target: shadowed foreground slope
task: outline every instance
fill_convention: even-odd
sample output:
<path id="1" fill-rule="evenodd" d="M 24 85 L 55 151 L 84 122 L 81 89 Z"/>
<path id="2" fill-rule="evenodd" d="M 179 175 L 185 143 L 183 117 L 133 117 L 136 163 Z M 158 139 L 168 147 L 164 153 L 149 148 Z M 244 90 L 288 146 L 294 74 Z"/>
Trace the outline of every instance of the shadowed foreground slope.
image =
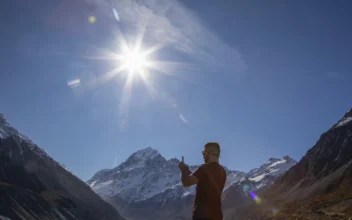
<path id="1" fill-rule="evenodd" d="M 0 219 L 6 217 L 12 220 L 22 219 L 31 220 L 72 220 L 122 220 L 122 218 L 116 210 L 109 204 L 105 202 L 96 194 L 91 190 L 89 186 L 65 169 L 64 166 L 55 161 L 40 148 L 34 144 L 28 139 L 11 127 L 0 113 Z"/>

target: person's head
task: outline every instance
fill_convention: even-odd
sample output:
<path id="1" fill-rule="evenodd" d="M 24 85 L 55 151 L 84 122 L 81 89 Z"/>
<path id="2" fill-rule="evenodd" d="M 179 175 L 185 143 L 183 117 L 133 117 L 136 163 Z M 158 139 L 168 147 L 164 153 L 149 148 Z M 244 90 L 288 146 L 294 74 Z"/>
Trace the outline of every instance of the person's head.
<path id="1" fill-rule="evenodd" d="M 216 162 L 220 161 L 219 160 L 220 154 L 220 145 L 216 142 L 209 142 L 205 144 L 203 154 L 203 158 L 205 163 Z"/>

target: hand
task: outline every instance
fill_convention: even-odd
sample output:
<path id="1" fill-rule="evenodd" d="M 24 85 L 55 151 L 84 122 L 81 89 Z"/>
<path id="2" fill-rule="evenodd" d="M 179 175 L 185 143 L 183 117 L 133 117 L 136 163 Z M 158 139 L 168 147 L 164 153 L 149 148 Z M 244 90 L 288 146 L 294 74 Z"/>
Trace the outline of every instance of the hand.
<path id="1" fill-rule="evenodd" d="M 182 172 L 185 168 L 189 167 L 184 163 L 184 156 L 182 156 L 182 158 L 178 165 L 179 168 Z"/>

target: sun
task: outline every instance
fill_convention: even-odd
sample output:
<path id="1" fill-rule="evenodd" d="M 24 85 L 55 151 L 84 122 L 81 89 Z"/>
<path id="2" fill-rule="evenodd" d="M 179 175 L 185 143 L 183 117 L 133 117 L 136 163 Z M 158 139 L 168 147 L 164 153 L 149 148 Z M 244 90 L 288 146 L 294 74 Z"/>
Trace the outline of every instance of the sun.
<path id="1" fill-rule="evenodd" d="M 147 56 L 144 54 L 138 49 L 131 50 L 128 48 L 127 48 L 122 55 L 121 60 L 123 68 L 129 71 L 129 73 L 141 72 L 147 65 L 148 59 L 147 61 Z"/>
<path id="2" fill-rule="evenodd" d="M 139 69 L 145 66 L 146 64 L 146 57 L 142 55 L 143 54 L 138 51 L 131 51 L 126 54 L 125 59 L 124 61 L 126 66 L 128 70 L 133 71 L 137 69 Z"/>

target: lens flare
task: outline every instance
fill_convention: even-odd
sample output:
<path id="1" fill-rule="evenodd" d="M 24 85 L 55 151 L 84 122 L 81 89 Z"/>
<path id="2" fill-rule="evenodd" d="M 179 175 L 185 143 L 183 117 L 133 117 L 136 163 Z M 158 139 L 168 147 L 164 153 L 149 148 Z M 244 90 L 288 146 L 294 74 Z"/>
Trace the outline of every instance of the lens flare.
<path id="1" fill-rule="evenodd" d="M 261 198 L 256 195 L 253 191 L 249 191 L 249 193 L 253 199 L 254 199 L 257 204 L 260 204 L 262 200 L 261 199 Z"/>
<path id="2" fill-rule="evenodd" d="M 279 211 L 277 208 L 273 208 L 272 213 L 274 215 L 276 215 Z"/>
<path id="3" fill-rule="evenodd" d="M 114 7 L 113 9 L 113 13 L 116 20 L 116 21 L 120 21 L 120 18 L 118 13 L 116 9 Z"/>
<path id="4" fill-rule="evenodd" d="M 89 15 L 88 20 L 90 23 L 95 23 L 96 21 L 96 17 L 94 16 L 90 16 Z"/>
<path id="5" fill-rule="evenodd" d="M 243 191 L 248 192 L 249 191 L 249 187 L 246 183 L 244 186 L 243 184 Z"/>
<path id="6" fill-rule="evenodd" d="M 80 85 L 80 79 L 73 79 L 75 80 L 68 81 L 67 85 L 72 88 L 74 88 Z"/>

